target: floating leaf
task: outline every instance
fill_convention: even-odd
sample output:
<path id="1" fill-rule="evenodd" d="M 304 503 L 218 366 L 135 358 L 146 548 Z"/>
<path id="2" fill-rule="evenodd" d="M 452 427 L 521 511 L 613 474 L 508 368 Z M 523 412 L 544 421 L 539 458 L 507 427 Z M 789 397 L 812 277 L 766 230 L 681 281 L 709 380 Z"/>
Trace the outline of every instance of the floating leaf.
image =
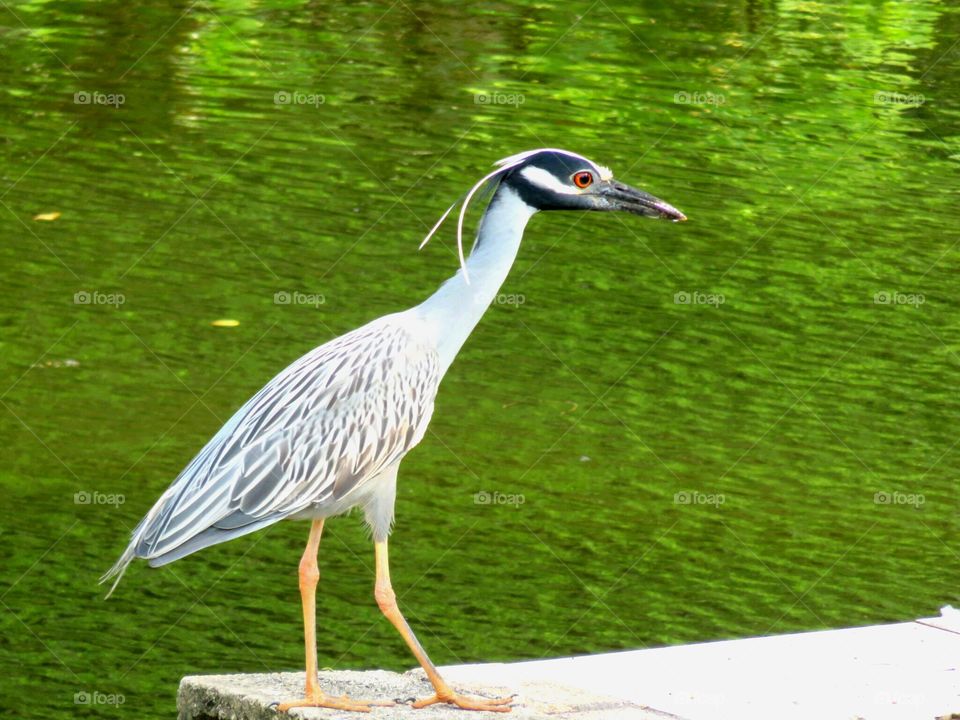
<path id="1" fill-rule="evenodd" d="M 61 212 L 57 211 L 51 212 L 38 214 L 33 217 L 33 220 L 38 221 L 53 221 L 57 219 L 61 216 Z"/>
<path id="2" fill-rule="evenodd" d="M 51 360 L 47 360 L 33 364 L 31 367 L 35 368 L 46 367 L 48 368 L 79 367 L 81 363 L 77 360 L 72 358 L 67 358 L 62 360 L 58 359 Z"/>

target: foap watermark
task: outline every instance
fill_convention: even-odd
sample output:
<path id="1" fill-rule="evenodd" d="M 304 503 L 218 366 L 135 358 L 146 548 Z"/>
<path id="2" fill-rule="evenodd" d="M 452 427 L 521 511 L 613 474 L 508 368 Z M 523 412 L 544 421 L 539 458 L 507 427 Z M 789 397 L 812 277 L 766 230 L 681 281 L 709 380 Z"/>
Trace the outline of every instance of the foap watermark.
<path id="1" fill-rule="evenodd" d="M 526 502 L 524 494 L 509 494 L 496 491 L 492 492 L 486 491 L 479 491 L 473 495 L 473 502 L 477 505 L 500 505 L 511 506 L 517 509 Z"/>
<path id="2" fill-rule="evenodd" d="M 97 91 L 78 91 L 73 94 L 74 104 L 83 105 L 94 105 L 109 106 L 118 108 L 125 103 L 125 95 L 118 93 L 105 93 Z"/>
<path id="3" fill-rule="evenodd" d="M 274 304 L 281 305 L 304 305 L 318 307 L 326 302 L 324 294 L 315 293 L 306 293 L 299 291 L 277 291 L 274 295 Z"/>
<path id="4" fill-rule="evenodd" d="M 710 305 L 716 307 L 725 303 L 726 299 L 724 295 L 719 293 L 706 293 L 695 290 L 693 291 L 679 291 L 674 294 L 674 304 L 683 305 Z"/>
<path id="5" fill-rule="evenodd" d="M 925 95 L 918 93 L 904 93 L 892 91 L 878 91 L 873 95 L 874 103 L 880 105 L 892 105 L 919 106 L 925 104 Z"/>
<path id="6" fill-rule="evenodd" d="M 118 693 L 106 693 L 94 690 L 89 692 L 85 690 L 74 693 L 73 699 L 74 705 L 100 705 L 119 706 L 125 704 L 125 695 Z"/>
<path id="7" fill-rule="evenodd" d="M 719 508 L 726 502 L 725 495 L 718 493 L 709 493 L 693 490 L 685 490 L 674 493 L 674 504 L 679 505 L 707 505 Z"/>
<path id="8" fill-rule="evenodd" d="M 310 105 L 316 108 L 326 103 L 326 99 L 323 94 L 315 93 L 309 93 L 298 91 L 289 91 L 282 90 L 275 92 L 273 99 L 275 105 Z"/>
<path id="9" fill-rule="evenodd" d="M 79 491 L 73 494 L 74 504 L 81 505 L 99 505 L 111 506 L 115 508 L 125 503 L 125 496 L 122 494 L 110 494 L 97 491 Z"/>
<path id="10" fill-rule="evenodd" d="M 125 296 L 121 293 L 106 293 L 95 290 L 91 291 L 80 290 L 74 293 L 73 300 L 74 304 L 81 305 L 107 305 L 117 308 L 125 303 Z"/>
<path id="11" fill-rule="evenodd" d="M 494 304 L 510 306 L 522 306 L 526 301 L 525 295 L 521 294 L 517 294 L 499 293 L 494 300 Z"/>
<path id="12" fill-rule="evenodd" d="M 879 491 L 874 494 L 874 503 L 878 505 L 903 505 L 918 508 L 925 504 L 925 496 L 921 493 L 905 493 L 897 491 Z"/>
<path id="13" fill-rule="evenodd" d="M 525 95 L 518 93 L 511 93 L 496 92 L 492 93 L 474 93 L 474 103 L 478 105 L 507 105 L 517 107 L 525 103 Z"/>
<path id="14" fill-rule="evenodd" d="M 673 99 L 676 104 L 695 105 L 706 105 L 721 106 L 726 103 L 726 98 L 723 94 L 715 93 L 711 91 L 680 91 L 674 94 Z"/>
<path id="15" fill-rule="evenodd" d="M 920 293 L 907 293 L 896 291 L 876 291 L 873 296 L 873 303 L 879 305 L 904 305 L 918 307 L 925 303 L 925 295 Z"/>

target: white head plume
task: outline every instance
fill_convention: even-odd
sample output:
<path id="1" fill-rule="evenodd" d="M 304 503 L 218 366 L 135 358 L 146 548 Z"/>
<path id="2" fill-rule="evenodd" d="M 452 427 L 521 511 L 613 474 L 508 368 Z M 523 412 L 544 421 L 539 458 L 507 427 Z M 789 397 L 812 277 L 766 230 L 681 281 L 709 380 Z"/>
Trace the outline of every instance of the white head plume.
<path id="1" fill-rule="evenodd" d="M 463 226 L 467 210 L 471 201 L 479 190 L 488 182 L 494 180 L 538 153 L 547 152 L 554 152 L 576 158 L 598 169 L 603 179 L 608 179 L 613 176 L 609 169 L 598 166 L 582 156 L 564 150 L 553 148 L 540 148 L 519 153 L 502 159 L 495 162 L 496 169 L 486 175 L 473 186 L 465 195 L 450 206 L 431 229 L 420 245 L 419 250 L 426 245 L 457 205 L 462 202 L 461 209 L 458 217 L 457 232 L 458 257 L 465 281 L 469 284 L 469 280 L 463 248 Z"/>

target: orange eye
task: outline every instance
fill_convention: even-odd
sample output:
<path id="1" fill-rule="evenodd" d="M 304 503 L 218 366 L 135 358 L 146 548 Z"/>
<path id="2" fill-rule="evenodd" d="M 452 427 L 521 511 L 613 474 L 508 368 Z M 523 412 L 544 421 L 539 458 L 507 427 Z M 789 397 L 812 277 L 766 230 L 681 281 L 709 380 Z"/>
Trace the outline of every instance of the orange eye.
<path id="1" fill-rule="evenodd" d="M 579 188 L 585 188 L 589 186 L 593 183 L 593 177 L 592 173 L 586 171 L 582 171 L 574 174 L 572 179 L 575 185 Z"/>

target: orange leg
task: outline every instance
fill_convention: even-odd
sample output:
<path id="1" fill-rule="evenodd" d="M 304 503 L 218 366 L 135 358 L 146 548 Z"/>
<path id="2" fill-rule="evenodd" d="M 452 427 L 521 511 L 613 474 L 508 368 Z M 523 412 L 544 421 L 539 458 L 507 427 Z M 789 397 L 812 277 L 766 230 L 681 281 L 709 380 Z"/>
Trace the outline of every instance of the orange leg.
<path id="1" fill-rule="evenodd" d="M 412 707 L 421 708 L 438 703 L 448 703 L 463 709 L 472 710 L 500 712 L 510 712 L 511 698 L 496 699 L 472 698 L 456 693 L 442 678 L 424 650 L 398 608 L 395 595 L 390 580 L 387 541 L 375 542 L 376 574 L 375 597 L 382 612 L 401 635 L 425 672 L 435 691 L 434 695 L 414 703 Z"/>
<path id="2" fill-rule="evenodd" d="M 303 608 L 306 660 L 306 691 L 303 699 L 278 704 L 277 711 L 283 712 L 296 707 L 323 707 L 348 711 L 370 712 L 372 705 L 392 705 L 392 702 L 377 702 L 353 700 L 346 696 L 338 697 L 328 697 L 319 687 L 317 675 L 316 618 L 316 589 L 319 579 L 319 571 L 317 563 L 317 555 L 324 522 L 322 518 L 312 522 L 308 542 L 299 566 L 299 584 Z"/>

